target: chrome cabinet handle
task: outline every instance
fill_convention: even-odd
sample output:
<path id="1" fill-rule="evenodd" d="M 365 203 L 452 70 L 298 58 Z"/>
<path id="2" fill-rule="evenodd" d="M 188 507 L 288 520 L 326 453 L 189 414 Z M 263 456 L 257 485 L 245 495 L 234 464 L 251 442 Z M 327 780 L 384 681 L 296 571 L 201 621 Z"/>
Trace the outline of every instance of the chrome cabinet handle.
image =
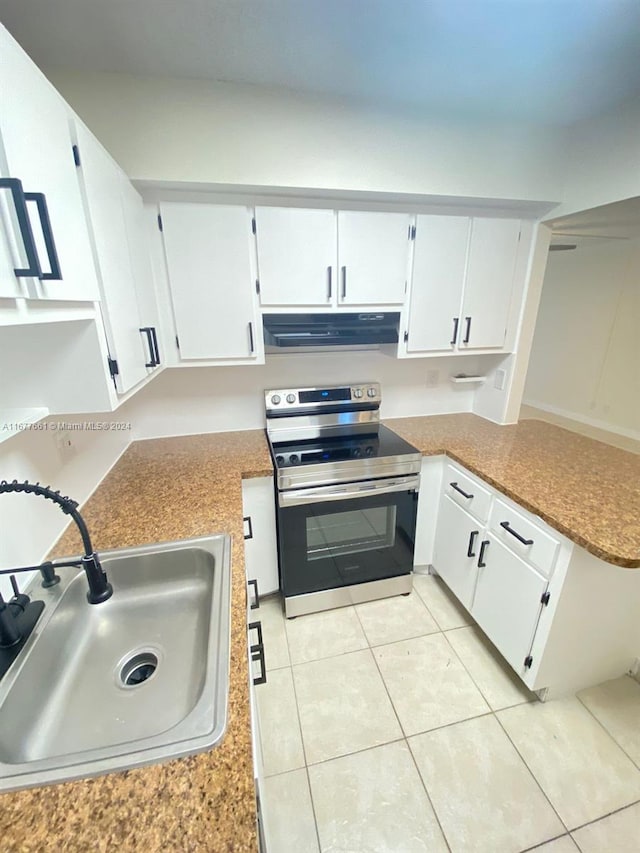
<path id="1" fill-rule="evenodd" d="M 526 539 L 519 534 L 518 532 L 511 528 L 508 521 L 503 521 L 505 522 L 500 522 L 500 526 L 513 536 L 523 544 L 528 546 L 534 544 L 534 539 Z"/>
<path id="2" fill-rule="evenodd" d="M 24 197 L 26 201 L 35 201 L 40 219 L 44 241 L 50 268 L 50 272 L 46 273 L 40 273 L 39 278 L 42 280 L 62 280 L 62 276 L 61 272 L 56 248 L 47 207 L 46 198 L 43 193 L 25 193 Z"/>
<path id="3" fill-rule="evenodd" d="M 327 266 L 327 285 L 328 289 L 327 296 L 327 300 L 330 301 L 332 297 L 332 266 Z"/>
<path id="4" fill-rule="evenodd" d="M 25 194 L 20 180 L 16 178 L 1 178 L 0 183 L 0 189 L 8 189 L 11 194 L 28 265 L 24 268 L 14 267 L 14 274 L 18 277 L 32 277 L 41 278 L 42 275 L 30 221 L 26 206 Z"/>
<path id="5" fill-rule="evenodd" d="M 347 270 L 346 266 L 342 266 L 341 269 L 342 281 L 342 285 L 341 298 L 344 300 L 346 297 L 347 275 Z"/>

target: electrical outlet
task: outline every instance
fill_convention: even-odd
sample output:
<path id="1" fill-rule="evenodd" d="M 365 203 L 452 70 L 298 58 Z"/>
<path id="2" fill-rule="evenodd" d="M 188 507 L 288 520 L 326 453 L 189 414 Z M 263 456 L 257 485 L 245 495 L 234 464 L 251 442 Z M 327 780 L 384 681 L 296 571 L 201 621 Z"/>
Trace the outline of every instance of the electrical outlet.
<path id="1" fill-rule="evenodd" d="M 439 370 L 434 368 L 427 370 L 426 375 L 426 383 L 427 387 L 436 387 L 439 383 Z"/>
<path id="2" fill-rule="evenodd" d="M 502 391 L 504 388 L 506 380 L 506 371 L 500 368 L 496 370 L 494 378 L 494 388 L 497 390 Z"/>

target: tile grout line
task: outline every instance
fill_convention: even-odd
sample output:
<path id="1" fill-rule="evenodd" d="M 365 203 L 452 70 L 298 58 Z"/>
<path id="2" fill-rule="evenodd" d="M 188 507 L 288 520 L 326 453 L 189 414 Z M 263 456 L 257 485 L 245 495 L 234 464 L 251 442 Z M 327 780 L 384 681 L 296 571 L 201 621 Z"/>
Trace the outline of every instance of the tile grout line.
<path id="1" fill-rule="evenodd" d="M 369 649 L 388 697 L 401 730 L 403 737 L 398 742 L 403 742 L 406 746 L 410 757 L 428 801 L 430 805 L 445 844 L 449 853 L 451 853 L 451 848 L 436 810 L 415 760 L 413 753 L 409 744 L 407 735 L 401 722 L 390 694 L 377 660 L 373 652 L 373 647 L 369 644 Z M 369 641 L 356 608 L 354 608 L 357 618 L 369 643 Z M 431 615 L 425 604 L 428 613 Z M 437 624 L 434 619 L 434 624 Z"/>
<path id="2" fill-rule="evenodd" d="M 568 833 L 571 831 L 557 810 L 538 779 L 511 737 L 499 718 L 496 712 L 492 712 L 498 724 L 513 747 L 516 753 L 519 757 L 521 761 L 552 810 L 556 815 L 561 824 L 565 827 Z"/>
<path id="3" fill-rule="evenodd" d="M 592 825 L 612 816 L 616 814 L 620 813 L 640 804 L 640 798 L 638 800 L 611 811 L 606 814 L 592 820 L 584 823 L 574 828 L 569 830 L 570 834 L 578 831 L 588 826 Z"/>
<path id="4" fill-rule="evenodd" d="M 575 698 L 579 701 L 582 706 L 614 742 L 623 753 L 640 772 L 640 765 L 631 757 L 623 746 L 619 742 L 612 732 L 608 729 L 602 720 L 583 702 L 578 693 L 575 693 Z"/>
<path id="5" fill-rule="evenodd" d="M 519 853 L 531 853 L 534 851 L 539 850 L 546 845 L 555 841 L 559 840 L 563 838 L 569 838 L 571 842 L 573 842 L 577 849 L 581 851 L 581 849 L 575 840 L 571 836 L 570 832 L 567 832 L 542 842 L 533 846 L 522 849 Z"/>

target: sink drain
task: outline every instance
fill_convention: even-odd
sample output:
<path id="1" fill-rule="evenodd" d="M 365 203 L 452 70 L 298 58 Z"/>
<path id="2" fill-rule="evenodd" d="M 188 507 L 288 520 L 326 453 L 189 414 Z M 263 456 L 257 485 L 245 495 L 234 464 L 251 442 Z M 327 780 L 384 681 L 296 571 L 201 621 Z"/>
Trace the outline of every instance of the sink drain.
<path id="1" fill-rule="evenodd" d="M 123 685 L 129 687 L 135 687 L 147 681 L 154 673 L 158 665 L 158 658 L 154 653 L 146 651 L 135 655 L 125 662 L 120 671 L 120 680 Z"/>

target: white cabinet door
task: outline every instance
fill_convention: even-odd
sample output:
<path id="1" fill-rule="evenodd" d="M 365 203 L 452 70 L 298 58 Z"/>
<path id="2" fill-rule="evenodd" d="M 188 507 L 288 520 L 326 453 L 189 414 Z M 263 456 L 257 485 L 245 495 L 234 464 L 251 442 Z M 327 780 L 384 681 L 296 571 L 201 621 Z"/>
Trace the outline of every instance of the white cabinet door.
<path id="1" fill-rule="evenodd" d="M 149 358 L 140 329 L 141 325 L 136 294 L 136 284 L 129 246 L 123 203 L 131 204 L 131 195 L 127 190 L 128 180 L 93 136 L 83 126 L 78 125 L 77 134 L 81 160 L 81 166 L 93 236 L 102 295 L 101 306 L 111 358 L 117 361 L 117 373 L 114 378 L 119 393 L 125 392 L 146 378 Z"/>
<path id="2" fill-rule="evenodd" d="M 87 224 L 73 156 L 70 129 L 70 110 L 56 91 L 7 32 L 0 27 L 0 87 L 3 93 L 2 114 L 0 129 L 6 162 L 0 164 L 3 177 L 19 178 L 27 197 L 27 204 L 38 260 L 43 276 L 24 279 L 25 296 L 58 300 L 98 300 L 98 289 Z M 5 198 L 2 211 L 5 231 L 10 237 L 15 266 L 27 266 L 23 238 L 16 226 L 15 215 L 7 212 L 12 204 Z M 58 260 L 59 273 L 54 269 L 53 256 Z M 49 229 L 43 207 L 48 211 Z"/>
<path id="3" fill-rule="evenodd" d="M 533 569 L 496 539 L 492 533 L 487 533 L 485 538 L 488 543 L 483 552 L 484 567 L 479 568 L 476 589 L 471 614 L 486 634 L 516 671 L 522 674 L 525 660 L 530 651 L 542 605 L 541 598 L 549 583 Z"/>
<path id="4" fill-rule="evenodd" d="M 272 477 L 246 479 L 242 481 L 243 510 L 245 529 L 245 563 L 247 579 L 257 581 L 260 596 L 277 591 L 279 587 L 278 562 L 277 555 L 274 484 Z"/>
<path id="5" fill-rule="evenodd" d="M 474 218 L 472 224 L 462 313 L 458 340 L 460 349 L 482 349 L 503 347 L 506 335 L 520 231 L 520 220 Z"/>
<path id="6" fill-rule="evenodd" d="M 374 212 L 338 211 L 338 304 L 346 306 L 391 305 L 404 303 L 410 242 L 409 236 L 410 218 L 409 214 Z"/>
<path id="7" fill-rule="evenodd" d="M 454 349 L 459 332 L 462 296 L 465 273 L 470 224 L 470 219 L 463 217 L 419 215 L 417 219 L 410 301 L 407 348 L 408 352 L 450 351 Z"/>
<path id="8" fill-rule="evenodd" d="M 470 609 L 472 604 L 477 573 L 476 565 L 479 553 L 482 526 L 447 496 L 443 494 L 440 504 L 435 540 L 433 564 L 437 572 L 466 608 Z"/>
<path id="9" fill-rule="evenodd" d="M 217 360 L 238 363 L 256 363 L 263 354 L 262 332 L 254 301 L 255 283 L 251 260 L 251 218 L 248 209 L 240 206 L 163 202 L 160 207 L 163 226 L 163 235 L 173 307 L 181 359 Z"/>
<path id="10" fill-rule="evenodd" d="M 333 210 L 265 207 L 257 207 L 255 211 L 260 301 L 262 306 L 331 306 L 334 301 L 336 286 L 335 276 L 337 243 L 336 230 L 336 214 Z"/>

